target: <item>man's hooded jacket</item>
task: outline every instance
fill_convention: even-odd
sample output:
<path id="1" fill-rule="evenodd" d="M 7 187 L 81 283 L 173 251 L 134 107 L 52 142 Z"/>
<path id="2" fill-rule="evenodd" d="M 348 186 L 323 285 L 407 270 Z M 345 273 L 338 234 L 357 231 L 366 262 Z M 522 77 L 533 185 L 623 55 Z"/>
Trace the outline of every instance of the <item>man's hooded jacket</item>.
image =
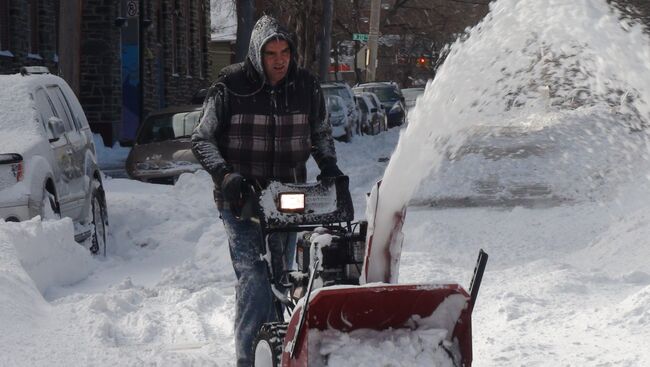
<path id="1" fill-rule="evenodd" d="M 336 157 L 319 81 L 307 71 L 297 66 L 294 59 L 295 49 L 288 32 L 273 18 L 264 15 L 256 24 L 252 32 L 248 54 L 244 62 L 228 66 L 222 70 L 217 80 L 210 89 L 204 103 L 202 116 L 192 135 L 192 150 L 202 165 L 212 176 L 216 185 L 217 200 L 221 201 L 219 186 L 222 179 L 228 172 L 239 172 L 251 182 L 263 187 L 271 180 L 302 183 L 306 180 L 306 162 L 311 154 L 321 169 L 325 164 L 336 163 Z M 274 39 L 286 40 L 291 50 L 291 60 L 286 77 L 273 87 L 267 82 L 263 67 L 262 52 L 265 44 Z"/>

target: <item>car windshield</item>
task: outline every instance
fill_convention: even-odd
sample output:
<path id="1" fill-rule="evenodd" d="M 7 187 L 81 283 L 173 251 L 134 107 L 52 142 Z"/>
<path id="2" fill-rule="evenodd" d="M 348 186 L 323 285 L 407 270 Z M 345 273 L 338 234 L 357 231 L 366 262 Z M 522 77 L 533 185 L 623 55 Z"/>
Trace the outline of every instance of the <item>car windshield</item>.
<path id="1" fill-rule="evenodd" d="M 137 138 L 137 144 L 145 144 L 153 142 L 158 142 L 190 136 L 200 117 L 201 111 L 189 111 L 185 112 L 156 115 L 147 118 Z"/>
<path id="2" fill-rule="evenodd" d="M 375 94 L 381 102 L 385 102 L 399 100 L 401 96 L 398 94 L 397 90 L 391 87 L 363 87 L 363 91 L 371 92 Z"/>
<path id="3" fill-rule="evenodd" d="M 345 106 L 344 106 L 342 98 L 335 96 L 329 96 L 327 99 L 327 108 L 330 113 L 335 114 L 339 114 L 343 113 Z"/>
<path id="4" fill-rule="evenodd" d="M 402 92 L 405 98 L 406 99 L 410 99 L 414 100 L 420 95 L 424 93 L 424 89 L 422 88 L 411 88 L 409 89 L 403 89 Z"/>
<path id="5" fill-rule="evenodd" d="M 325 96 L 325 97 L 336 96 L 340 97 L 346 100 L 350 99 L 350 95 L 347 89 L 346 88 L 341 86 L 342 87 L 326 87 L 322 89 Z"/>

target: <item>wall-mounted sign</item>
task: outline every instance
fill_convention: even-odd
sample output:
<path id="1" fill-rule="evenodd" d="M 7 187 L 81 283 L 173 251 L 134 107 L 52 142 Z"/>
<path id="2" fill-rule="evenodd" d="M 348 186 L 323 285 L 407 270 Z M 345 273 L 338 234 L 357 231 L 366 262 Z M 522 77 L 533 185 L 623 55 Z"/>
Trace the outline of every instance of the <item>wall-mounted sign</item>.
<path id="1" fill-rule="evenodd" d="M 130 17 L 135 17 L 139 15 L 139 7 L 138 0 L 128 0 L 126 6 L 127 16 Z"/>

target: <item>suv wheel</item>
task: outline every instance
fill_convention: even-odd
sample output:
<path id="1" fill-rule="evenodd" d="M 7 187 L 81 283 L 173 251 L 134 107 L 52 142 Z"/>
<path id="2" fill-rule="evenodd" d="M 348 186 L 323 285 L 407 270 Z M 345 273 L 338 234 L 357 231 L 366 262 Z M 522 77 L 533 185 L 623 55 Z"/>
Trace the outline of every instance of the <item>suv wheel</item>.
<path id="1" fill-rule="evenodd" d="M 107 225 L 106 216 L 106 210 L 102 194 L 103 192 L 98 181 L 94 180 L 93 183 L 93 189 L 91 205 L 92 225 L 91 245 L 90 250 L 92 254 L 97 254 L 101 251 L 104 256 L 106 256 L 106 229 Z"/>

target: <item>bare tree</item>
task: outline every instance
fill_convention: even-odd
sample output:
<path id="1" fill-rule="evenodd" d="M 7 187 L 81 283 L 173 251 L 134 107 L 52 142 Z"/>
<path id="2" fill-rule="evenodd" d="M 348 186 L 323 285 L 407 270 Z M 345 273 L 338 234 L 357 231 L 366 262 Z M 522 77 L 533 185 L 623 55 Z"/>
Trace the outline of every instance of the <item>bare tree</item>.
<path id="1" fill-rule="evenodd" d="M 237 0 L 237 35 L 235 51 L 235 62 L 239 62 L 244 61 L 248 52 L 248 48 L 253 27 L 254 26 L 255 4 L 255 0 Z"/>
<path id="2" fill-rule="evenodd" d="M 377 80 L 387 79 L 400 81 L 404 85 L 408 85 L 412 82 L 408 77 L 420 73 L 424 79 L 433 77 L 435 73 L 435 61 L 445 45 L 453 41 L 467 27 L 475 24 L 488 12 L 488 0 L 383 0 L 381 12 L 379 62 L 377 73 Z M 333 42 L 346 40 L 350 41 L 353 33 L 368 33 L 368 21 L 370 0 L 352 0 L 337 3 L 333 34 Z M 427 60 L 425 64 L 416 63 L 421 56 Z M 355 55 L 361 45 L 355 42 Z"/>
<path id="3" fill-rule="evenodd" d="M 323 7 L 322 36 L 320 40 L 320 51 L 319 74 L 322 81 L 327 81 L 330 62 L 331 36 L 332 26 L 333 0 L 322 0 Z"/>

